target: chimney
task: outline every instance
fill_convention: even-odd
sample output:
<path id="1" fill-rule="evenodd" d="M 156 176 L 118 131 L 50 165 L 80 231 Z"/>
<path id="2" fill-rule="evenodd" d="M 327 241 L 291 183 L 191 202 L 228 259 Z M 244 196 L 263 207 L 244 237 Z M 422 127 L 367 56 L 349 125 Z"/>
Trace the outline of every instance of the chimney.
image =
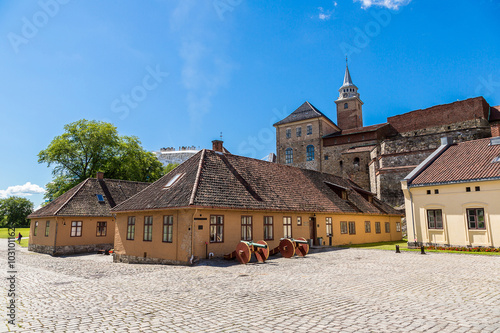
<path id="1" fill-rule="evenodd" d="M 493 124 L 491 124 L 491 131 L 492 137 L 500 137 L 500 122 Z"/>
<path id="2" fill-rule="evenodd" d="M 96 177 L 96 179 L 101 180 L 105 179 L 104 178 L 104 173 L 102 172 L 97 172 Z"/>
<path id="3" fill-rule="evenodd" d="M 221 140 L 213 140 L 212 143 L 213 145 L 212 150 L 216 151 L 217 152 L 223 152 L 223 141 Z"/>

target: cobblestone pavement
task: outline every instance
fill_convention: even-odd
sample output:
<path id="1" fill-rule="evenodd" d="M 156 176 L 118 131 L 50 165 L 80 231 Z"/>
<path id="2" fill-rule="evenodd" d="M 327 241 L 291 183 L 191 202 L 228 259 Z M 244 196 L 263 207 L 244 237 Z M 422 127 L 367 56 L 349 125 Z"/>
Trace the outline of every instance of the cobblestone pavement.
<path id="1" fill-rule="evenodd" d="M 336 250 L 313 253 L 304 258 L 285 259 L 278 256 L 264 264 L 241 265 L 220 260 L 204 261 L 193 267 L 145 265 L 113 264 L 111 256 L 97 255 L 86 255 L 56 258 L 23 250 L 17 252 L 18 327 L 9 326 L 4 319 L 0 331 L 37 332 L 329 332 L 500 332 L 500 257 L 457 254 L 432 254 L 422 255 L 417 252 L 394 253 L 390 251 L 355 249 Z M 6 267 L 6 244 L 2 242 L 0 252 L 0 267 Z"/>

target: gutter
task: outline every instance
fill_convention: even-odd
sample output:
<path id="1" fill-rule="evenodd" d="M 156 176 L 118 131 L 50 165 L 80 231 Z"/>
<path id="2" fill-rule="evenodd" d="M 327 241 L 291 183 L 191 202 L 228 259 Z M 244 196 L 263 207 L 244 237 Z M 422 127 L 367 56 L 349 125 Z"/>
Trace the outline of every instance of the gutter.
<path id="1" fill-rule="evenodd" d="M 455 184 L 466 183 L 479 182 L 496 180 L 500 180 L 500 176 L 496 177 L 482 178 L 480 178 L 464 180 L 446 181 L 442 182 L 430 183 L 417 184 L 413 185 L 408 185 L 408 188 L 413 187 L 420 187 L 431 186 L 446 185 Z"/>

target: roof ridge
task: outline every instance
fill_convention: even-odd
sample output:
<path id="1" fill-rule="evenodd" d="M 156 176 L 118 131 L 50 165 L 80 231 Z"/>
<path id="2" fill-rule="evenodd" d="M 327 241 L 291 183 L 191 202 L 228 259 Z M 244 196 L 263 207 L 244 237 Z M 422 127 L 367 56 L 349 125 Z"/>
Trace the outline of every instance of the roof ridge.
<path id="1" fill-rule="evenodd" d="M 75 197 L 75 196 L 81 189 L 89 180 L 90 178 L 85 179 L 87 180 L 82 181 L 80 185 L 76 191 L 53 213 L 54 217 L 56 215 L 68 204 L 71 199 Z"/>
<path id="2" fill-rule="evenodd" d="M 194 198 L 195 198 L 199 183 L 199 181 L 201 173 L 203 161 L 205 157 L 206 149 L 203 149 L 202 152 L 199 163 L 198 168 L 197 174 L 195 180 L 189 203 L 189 205 L 193 205 L 194 203 Z"/>
<path id="3" fill-rule="evenodd" d="M 106 178 L 102 179 L 107 182 L 109 181 L 116 182 L 126 182 L 131 183 L 148 184 L 152 184 L 151 182 L 135 181 L 119 179 Z"/>

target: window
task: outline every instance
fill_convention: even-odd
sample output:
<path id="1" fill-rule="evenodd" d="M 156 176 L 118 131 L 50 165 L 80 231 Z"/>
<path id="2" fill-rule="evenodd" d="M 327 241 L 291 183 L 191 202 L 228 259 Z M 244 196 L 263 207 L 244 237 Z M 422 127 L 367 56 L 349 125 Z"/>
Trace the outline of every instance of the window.
<path id="1" fill-rule="evenodd" d="M 349 222 L 349 234 L 351 235 L 356 234 L 355 227 L 355 222 L 351 222 L 353 221 Z"/>
<path id="2" fill-rule="evenodd" d="M 466 187 L 466 192 L 471 192 L 471 188 L 470 187 Z"/>
<path id="3" fill-rule="evenodd" d="M 248 241 L 252 240 L 252 217 L 250 216 L 242 216 L 241 219 L 241 240 L 245 240 Z"/>
<path id="4" fill-rule="evenodd" d="M 344 105 L 344 109 L 347 109 L 348 107 L 348 103 L 345 103 Z"/>
<path id="5" fill-rule="evenodd" d="M 435 194 L 439 194 L 439 190 L 437 189 L 435 189 L 434 192 Z"/>
<path id="6" fill-rule="evenodd" d="M 127 235 L 126 239 L 129 240 L 134 240 L 135 234 L 135 217 L 133 216 L 129 216 L 128 218 L 127 231 Z"/>
<path id="7" fill-rule="evenodd" d="M 359 167 L 360 165 L 360 159 L 357 157 L 355 157 L 353 163 L 354 167 Z"/>
<path id="8" fill-rule="evenodd" d="M 50 221 L 46 221 L 45 232 L 45 237 L 48 237 L 49 235 Z"/>
<path id="9" fill-rule="evenodd" d="M 381 223 L 379 222 L 375 222 L 375 227 L 376 233 L 381 233 Z"/>
<path id="10" fill-rule="evenodd" d="M 312 135 L 312 125 L 307 125 L 306 129 L 307 131 L 307 135 Z"/>
<path id="11" fill-rule="evenodd" d="M 325 218 L 326 226 L 326 232 L 327 236 L 331 236 L 333 235 L 332 226 L 332 219 L 331 217 L 327 217 Z"/>
<path id="12" fill-rule="evenodd" d="M 163 233 L 162 240 L 163 242 L 172 243 L 173 233 L 173 216 L 163 216 Z"/>
<path id="13" fill-rule="evenodd" d="M 96 194 L 98 201 L 98 202 L 102 203 L 100 202 L 104 202 L 104 198 L 103 195 L 99 194 Z"/>
<path id="14" fill-rule="evenodd" d="M 34 236 L 38 236 L 37 235 L 38 221 L 36 221 L 34 225 L 34 233 L 33 231 Z"/>
<path id="15" fill-rule="evenodd" d="M 365 233 L 371 233 L 371 222 L 369 221 L 365 221 Z"/>
<path id="16" fill-rule="evenodd" d="M 273 217 L 271 216 L 265 216 L 264 219 L 264 240 L 272 240 L 274 239 L 273 230 Z"/>
<path id="17" fill-rule="evenodd" d="M 427 214 L 428 228 L 431 229 L 443 229 L 442 215 L 442 211 L 440 209 L 436 210 L 427 210 Z"/>
<path id="18" fill-rule="evenodd" d="M 301 137 L 301 127 L 297 127 L 296 130 L 296 135 L 297 137 Z"/>
<path id="19" fill-rule="evenodd" d="M 164 187 L 165 189 L 168 188 L 169 188 L 177 182 L 184 174 L 182 173 L 178 174 L 175 175 L 175 176 L 170 179 Z"/>
<path id="20" fill-rule="evenodd" d="M 82 221 L 72 221 L 71 227 L 71 231 L 70 236 L 73 237 L 81 237 L 82 235 Z"/>
<path id="21" fill-rule="evenodd" d="M 329 156 L 328 155 L 324 155 L 324 160 L 328 160 L 329 158 Z"/>
<path id="22" fill-rule="evenodd" d="M 144 230 L 143 241 L 152 241 L 152 235 L 153 217 L 151 216 L 145 216 L 144 219 Z"/>
<path id="23" fill-rule="evenodd" d="M 300 226 L 302 225 L 302 220 L 300 216 L 298 216 L 297 219 L 297 225 Z"/>
<path id="24" fill-rule="evenodd" d="M 311 161 L 314 160 L 314 146 L 312 145 L 308 145 L 306 149 L 307 151 L 307 161 Z"/>
<path id="25" fill-rule="evenodd" d="M 475 189 L 475 191 L 480 191 L 480 186 L 476 186 Z"/>
<path id="26" fill-rule="evenodd" d="M 285 151 L 286 164 L 290 164 L 293 163 L 293 149 L 291 148 L 287 148 Z"/>
<path id="27" fill-rule="evenodd" d="M 400 222 L 396 222 L 396 230 L 397 232 L 401 232 L 401 223 Z"/>
<path id="28" fill-rule="evenodd" d="M 223 242 L 224 220 L 224 216 L 211 216 L 210 221 L 210 242 L 213 243 L 221 243 Z"/>
<path id="29" fill-rule="evenodd" d="M 347 234 L 348 232 L 347 226 L 347 222 L 343 221 L 341 222 L 340 223 L 340 230 L 341 234 Z"/>
<path id="30" fill-rule="evenodd" d="M 291 138 L 291 129 L 286 129 L 286 138 Z"/>
<path id="31" fill-rule="evenodd" d="M 386 233 L 390 233 L 390 224 L 389 222 L 385 222 L 385 231 Z"/>
<path id="32" fill-rule="evenodd" d="M 98 237 L 102 237 L 106 236 L 107 228 L 107 222 L 97 222 L 96 235 Z"/>
<path id="33" fill-rule="evenodd" d="M 467 209 L 467 215 L 468 225 L 469 229 L 485 229 L 484 209 L 482 208 L 474 208 L 470 209 Z"/>
<path id="34" fill-rule="evenodd" d="M 292 228 L 291 217 L 283 217 L 283 224 L 284 238 L 292 238 Z"/>
<path id="35" fill-rule="evenodd" d="M 427 190 L 426 192 L 428 196 L 429 195 L 431 194 L 431 190 Z"/>

